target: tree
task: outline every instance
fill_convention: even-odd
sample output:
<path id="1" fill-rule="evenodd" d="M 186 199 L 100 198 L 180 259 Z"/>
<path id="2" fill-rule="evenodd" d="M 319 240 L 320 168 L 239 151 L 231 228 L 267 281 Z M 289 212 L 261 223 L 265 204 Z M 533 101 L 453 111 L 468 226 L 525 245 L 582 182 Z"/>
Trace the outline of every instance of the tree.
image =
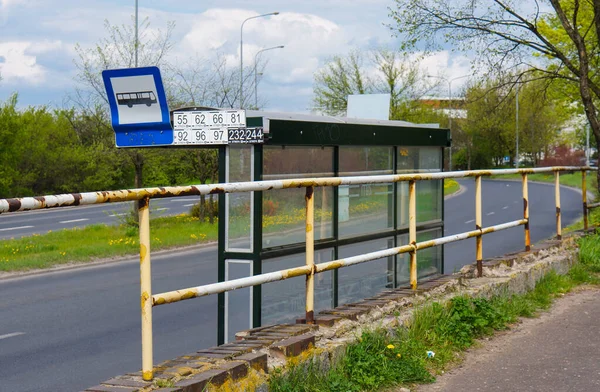
<path id="1" fill-rule="evenodd" d="M 418 65 L 403 58 L 397 52 L 381 49 L 370 53 L 366 53 L 355 51 L 344 57 L 336 56 L 320 70 L 315 73 L 314 80 L 314 96 L 313 100 L 314 110 L 331 115 L 337 116 L 346 114 L 349 95 L 358 94 L 385 93 L 390 94 L 390 119 L 406 119 L 418 108 L 424 108 L 414 104 L 415 100 L 427 93 L 433 87 L 431 83 L 418 69 Z"/>
<path id="2" fill-rule="evenodd" d="M 525 80 L 542 78 L 561 81 L 576 91 L 596 140 L 600 144 L 600 120 L 598 116 L 598 105 L 600 101 L 600 48 L 598 38 L 600 34 L 600 1 L 559 0 L 516 2 L 501 0 L 395 0 L 396 4 L 391 11 L 392 27 L 402 36 L 404 50 L 424 49 L 425 53 L 441 49 L 443 44 L 451 43 L 459 50 L 475 52 L 478 66 L 484 65 L 490 72 L 509 69 L 514 71 L 515 78 L 510 84 Z M 600 180 L 600 171 L 596 174 Z"/>

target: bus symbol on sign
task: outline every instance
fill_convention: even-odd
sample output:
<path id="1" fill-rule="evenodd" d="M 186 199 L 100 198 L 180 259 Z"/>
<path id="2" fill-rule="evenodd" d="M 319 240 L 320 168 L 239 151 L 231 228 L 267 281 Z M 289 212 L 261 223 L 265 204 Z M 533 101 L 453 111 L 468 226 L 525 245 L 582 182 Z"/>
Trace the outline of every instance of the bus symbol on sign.
<path id="1" fill-rule="evenodd" d="M 142 105 L 144 104 L 149 107 L 153 104 L 157 102 L 156 96 L 153 91 L 143 91 L 141 92 L 135 92 L 117 93 L 116 96 L 118 105 L 127 105 L 130 109 L 134 105 Z"/>

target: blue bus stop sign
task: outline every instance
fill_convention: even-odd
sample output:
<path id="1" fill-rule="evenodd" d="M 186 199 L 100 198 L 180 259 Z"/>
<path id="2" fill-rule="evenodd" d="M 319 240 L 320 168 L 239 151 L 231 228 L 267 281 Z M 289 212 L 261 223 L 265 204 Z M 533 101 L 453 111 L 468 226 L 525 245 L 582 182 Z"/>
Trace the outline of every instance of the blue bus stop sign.
<path id="1" fill-rule="evenodd" d="M 168 106 L 160 72 L 157 67 L 134 68 L 109 70 L 102 71 L 102 75 L 110 107 L 113 128 L 115 132 L 116 147 L 139 147 L 171 145 L 173 141 L 173 131 L 171 126 Z"/>

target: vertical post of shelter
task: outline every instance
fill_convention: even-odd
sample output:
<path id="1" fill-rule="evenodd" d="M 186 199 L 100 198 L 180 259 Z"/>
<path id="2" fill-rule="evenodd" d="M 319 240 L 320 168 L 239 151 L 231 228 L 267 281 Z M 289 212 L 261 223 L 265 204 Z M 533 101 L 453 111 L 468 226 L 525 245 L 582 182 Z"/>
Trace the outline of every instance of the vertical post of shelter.
<path id="1" fill-rule="evenodd" d="M 475 180 L 476 204 L 475 218 L 476 230 L 480 230 L 480 234 L 476 238 L 476 251 L 477 273 L 477 277 L 482 277 L 482 214 L 481 191 L 481 176 L 477 176 Z"/>
<path id="2" fill-rule="evenodd" d="M 556 214 L 556 226 L 557 238 L 558 240 L 562 239 L 561 224 L 561 217 L 560 194 L 560 172 L 555 170 L 555 192 Z"/>
<path id="3" fill-rule="evenodd" d="M 525 172 L 522 176 L 522 183 L 523 205 L 524 210 L 523 216 L 526 221 L 524 225 L 525 239 L 525 250 L 530 252 L 530 238 L 529 215 L 528 192 L 528 182 L 527 175 Z"/>
<path id="4" fill-rule="evenodd" d="M 417 289 L 417 258 L 416 235 L 416 181 L 412 179 L 409 183 L 409 241 L 413 249 L 410 253 L 410 284 L 412 289 L 415 290 Z"/>
<path id="5" fill-rule="evenodd" d="M 587 173 L 585 169 L 583 170 L 582 171 L 582 194 L 583 208 L 584 230 L 588 230 L 588 215 L 587 198 L 586 181 L 586 177 Z"/>
<path id="6" fill-rule="evenodd" d="M 140 256 L 141 301 L 142 352 L 142 373 L 143 379 L 149 381 L 153 379 L 153 350 L 152 327 L 152 301 L 151 278 L 150 243 L 149 201 L 149 197 L 138 200 L 139 228 Z"/>
<path id="7" fill-rule="evenodd" d="M 306 324 L 314 324 L 314 187 L 309 185 L 306 189 L 305 202 L 306 200 L 306 265 L 310 268 L 310 272 L 306 277 Z"/>

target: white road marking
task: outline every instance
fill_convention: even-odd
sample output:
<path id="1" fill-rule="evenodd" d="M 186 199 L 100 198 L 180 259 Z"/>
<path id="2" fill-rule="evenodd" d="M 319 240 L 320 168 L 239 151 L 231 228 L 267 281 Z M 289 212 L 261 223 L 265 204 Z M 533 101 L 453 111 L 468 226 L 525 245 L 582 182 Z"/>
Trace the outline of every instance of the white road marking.
<path id="1" fill-rule="evenodd" d="M 171 200 L 171 202 L 185 202 L 194 201 L 198 201 L 201 199 L 199 198 L 179 198 Z"/>
<path id="2" fill-rule="evenodd" d="M 508 206 L 505 206 L 502 208 L 503 210 L 508 209 Z"/>
<path id="3" fill-rule="evenodd" d="M 492 212 L 485 214 L 488 216 L 496 214 L 494 213 L 496 212 Z"/>
<path id="4" fill-rule="evenodd" d="M 32 228 L 35 226 L 19 226 L 21 227 L 16 227 L 6 228 L 0 229 L 0 231 L 5 231 L 16 230 L 23 229 Z"/>
<path id="5" fill-rule="evenodd" d="M 161 208 L 157 208 L 156 211 L 162 211 L 167 210 L 170 208 L 163 207 Z"/>
<path id="6" fill-rule="evenodd" d="M 78 219 L 62 221 L 58 222 L 61 224 L 72 223 L 78 222 L 87 221 L 90 219 L 86 218 L 80 218 L 82 219 Z"/>
<path id="7" fill-rule="evenodd" d="M 127 213 L 117 213 L 109 215 L 109 217 L 115 217 L 127 215 Z"/>
<path id="8" fill-rule="evenodd" d="M 186 207 L 190 207 L 196 205 L 194 204 L 186 204 L 182 206 Z"/>
<path id="9" fill-rule="evenodd" d="M 23 335 L 26 333 L 22 332 L 15 332 L 13 333 L 6 334 L 4 335 L 0 335 L 0 340 L 17 336 Z"/>
<path id="10" fill-rule="evenodd" d="M 475 222 L 474 218 L 473 220 L 466 221 L 465 224 L 469 224 L 473 222 Z"/>

